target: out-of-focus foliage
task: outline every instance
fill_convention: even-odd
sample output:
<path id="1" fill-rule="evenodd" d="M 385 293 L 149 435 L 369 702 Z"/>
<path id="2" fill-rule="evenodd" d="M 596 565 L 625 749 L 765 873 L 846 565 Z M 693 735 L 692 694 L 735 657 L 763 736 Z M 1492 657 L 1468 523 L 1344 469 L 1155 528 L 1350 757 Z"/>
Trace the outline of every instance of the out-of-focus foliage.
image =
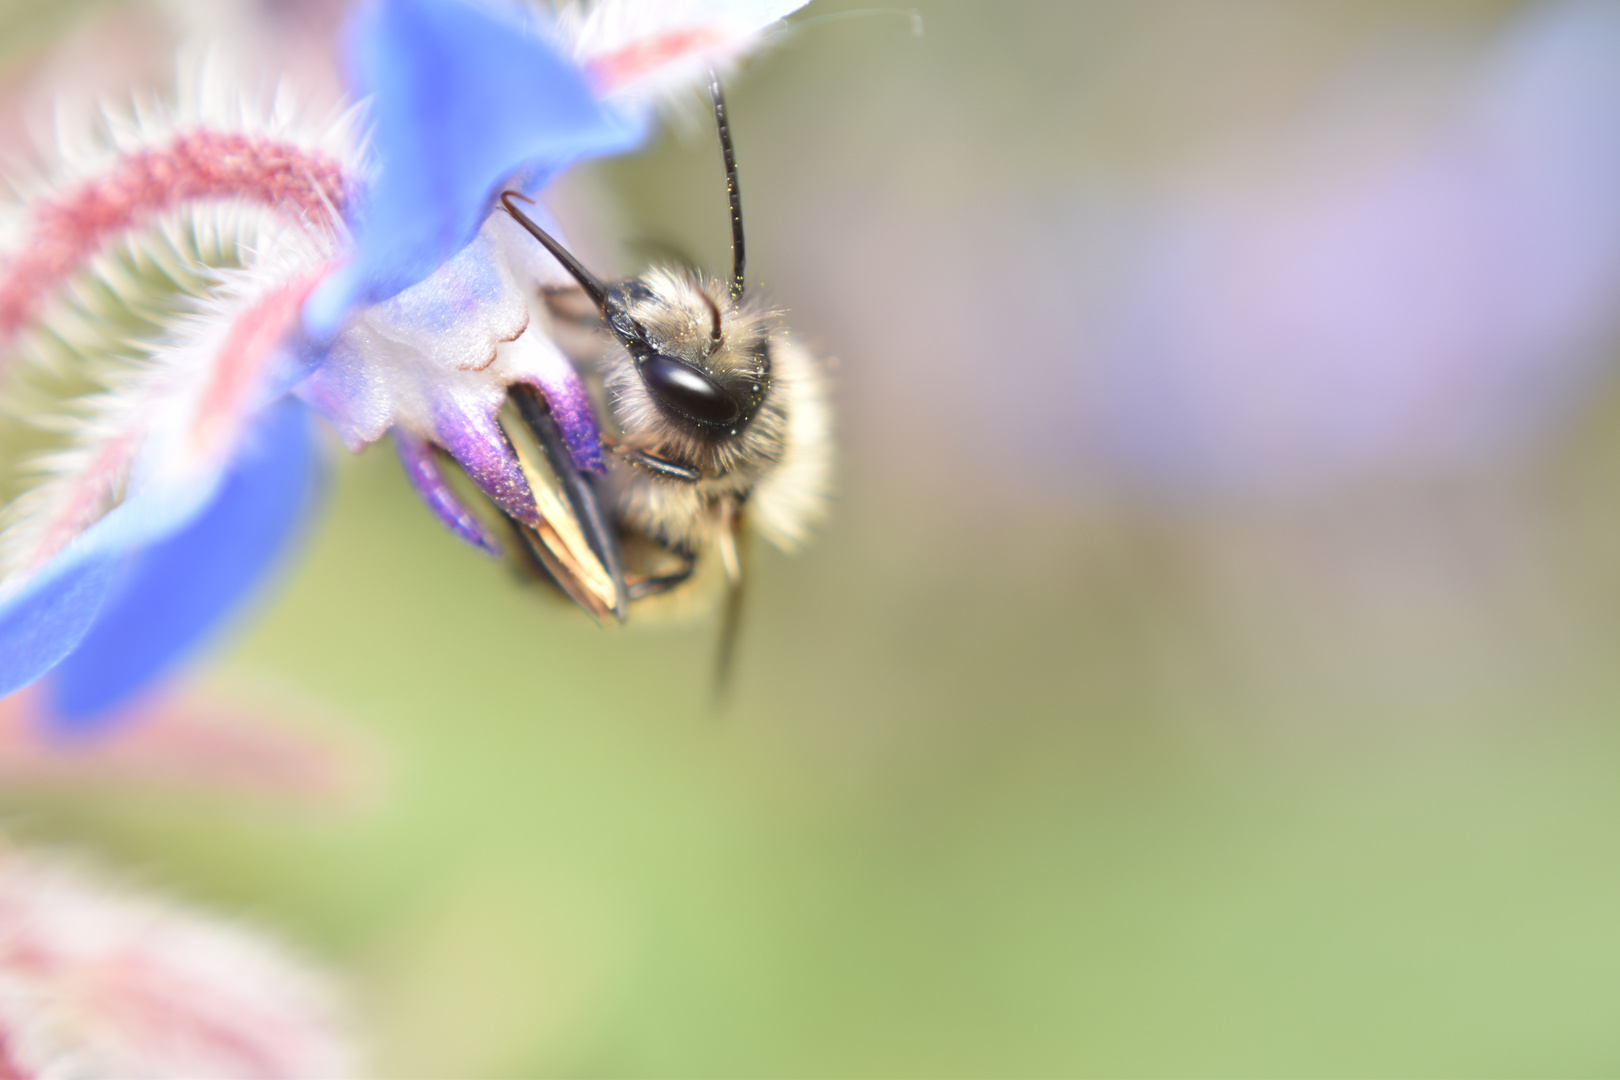
<path id="1" fill-rule="evenodd" d="M 840 358 L 842 499 L 823 538 L 795 560 L 761 551 L 730 708 L 717 718 L 707 704 L 713 628 L 642 626 L 603 632 L 467 553 L 419 508 L 386 454 L 340 464 L 332 510 L 286 592 L 219 661 L 213 680 L 270 679 L 350 712 L 392 767 L 375 805 L 337 821 L 235 809 L 201 816 L 191 800 L 63 797 L 15 823 L 25 836 L 88 838 L 209 900 L 279 924 L 360 973 L 380 1069 L 390 1075 L 1595 1073 L 1616 1067 L 1620 820 L 1620 447 L 1611 340 L 1543 368 L 1577 380 L 1536 436 L 1442 463 L 1399 456 L 1279 491 L 1232 486 L 1169 502 L 1097 448 L 1099 331 L 1165 209 L 1217 193 L 1274 191 L 1298 147 L 1330 129 L 1343 174 L 1366 173 L 1444 130 L 1521 28 L 1581 5 L 1441 2 L 919 3 L 925 34 L 893 14 L 815 21 L 842 8 L 817 0 L 798 35 L 749 71 L 731 91 L 754 271 L 788 309 L 798 333 Z M 707 128 L 572 179 L 558 211 L 592 266 L 633 269 L 635 242 L 664 241 L 717 268 L 727 262 L 723 188 Z"/>

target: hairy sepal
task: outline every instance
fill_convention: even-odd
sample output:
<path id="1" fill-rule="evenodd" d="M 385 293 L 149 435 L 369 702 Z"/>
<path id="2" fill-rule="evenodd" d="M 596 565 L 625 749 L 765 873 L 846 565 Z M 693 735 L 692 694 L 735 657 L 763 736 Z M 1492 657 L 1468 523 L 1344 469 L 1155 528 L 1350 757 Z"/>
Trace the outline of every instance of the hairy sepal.
<path id="1" fill-rule="evenodd" d="M 663 104 L 691 88 L 706 85 L 709 68 L 724 68 L 758 48 L 786 17 L 803 6 L 808 0 L 602 0 L 588 5 L 570 4 L 559 13 L 558 26 L 576 58 L 599 91 L 611 100 L 625 104 Z"/>
<path id="2" fill-rule="evenodd" d="M 262 214 L 240 221 L 240 245 L 257 256 L 254 266 L 210 271 L 215 286 L 138 359 L 131 359 L 98 373 L 106 389 L 55 419 L 69 434 L 69 445 L 35 463 L 41 480 L 9 508 L 0 541 L 0 597 L 13 593 L 112 508 L 130 500 L 166 510 L 150 510 L 156 533 L 183 525 L 210 497 L 254 416 L 304 375 L 312 358 L 299 348 L 298 313 L 311 288 L 329 271 L 333 246 L 326 238 Z"/>

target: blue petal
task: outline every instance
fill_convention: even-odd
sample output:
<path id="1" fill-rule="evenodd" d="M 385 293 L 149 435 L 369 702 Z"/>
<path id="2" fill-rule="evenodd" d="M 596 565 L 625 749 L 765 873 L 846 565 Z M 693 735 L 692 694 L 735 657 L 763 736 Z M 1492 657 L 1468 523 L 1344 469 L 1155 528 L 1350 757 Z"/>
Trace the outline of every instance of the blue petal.
<path id="1" fill-rule="evenodd" d="M 640 141 L 644 127 L 636 118 L 601 107 L 579 68 L 540 37 L 540 27 L 520 19 L 517 9 L 505 20 L 487 7 L 451 0 L 382 0 L 365 9 L 350 31 L 349 64 L 354 93 L 371 99 L 374 149 L 381 169 L 353 224 L 357 238 L 355 259 L 318 289 L 304 310 L 308 329 L 320 338 L 332 335 L 355 303 L 376 303 L 424 279 L 471 240 L 491 210 L 498 185 L 522 168 L 525 189 L 535 191 L 554 173 L 580 157 L 626 150 Z"/>
<path id="2" fill-rule="evenodd" d="M 179 489 L 151 491 L 131 496 L 83 532 L 46 564 L 22 590 L 0 604 L 0 698 L 16 691 L 38 679 L 70 653 L 90 629 L 130 552 L 173 532 L 195 516 L 211 496 L 212 487 L 207 481 Z"/>
<path id="3" fill-rule="evenodd" d="M 305 407 L 290 399 L 273 407 L 259 422 L 224 479 L 213 502 L 182 531 L 141 550 L 130 561 L 115 590 L 81 644 L 57 667 L 52 682 L 53 720 L 60 732 L 82 733 L 113 717 L 109 714 L 182 661 L 263 578 L 310 508 L 318 466 Z"/>
<path id="4" fill-rule="evenodd" d="M 30 684 L 61 661 L 82 640 L 102 606 L 122 561 L 116 553 L 99 552 L 91 557 L 67 560 L 62 566 L 44 574 L 0 610 L 0 698 Z"/>

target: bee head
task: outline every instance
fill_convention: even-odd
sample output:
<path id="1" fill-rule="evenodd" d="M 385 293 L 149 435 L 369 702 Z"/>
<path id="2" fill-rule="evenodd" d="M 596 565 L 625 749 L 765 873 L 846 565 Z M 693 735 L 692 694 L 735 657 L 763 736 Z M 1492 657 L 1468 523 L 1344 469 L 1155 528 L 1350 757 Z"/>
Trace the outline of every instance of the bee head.
<path id="1" fill-rule="evenodd" d="M 737 169 L 723 94 L 716 74 L 710 70 L 710 87 L 724 164 L 732 230 L 733 268 L 728 294 L 695 274 L 657 270 L 606 287 L 513 203 L 530 199 L 510 191 L 500 197 L 505 209 L 558 260 L 597 305 L 607 325 L 634 362 L 637 375 L 662 413 L 700 437 L 733 434 L 754 415 L 769 386 L 768 315 L 744 302 L 745 250 Z"/>
<path id="2" fill-rule="evenodd" d="M 606 323 L 633 360 L 639 378 L 661 410 L 671 418 L 692 425 L 701 436 L 732 433 L 753 416 L 769 385 L 768 333 L 762 313 L 745 308 L 739 301 L 721 294 L 719 288 L 694 274 L 656 269 L 639 278 L 629 279 L 605 288 L 602 309 Z"/>

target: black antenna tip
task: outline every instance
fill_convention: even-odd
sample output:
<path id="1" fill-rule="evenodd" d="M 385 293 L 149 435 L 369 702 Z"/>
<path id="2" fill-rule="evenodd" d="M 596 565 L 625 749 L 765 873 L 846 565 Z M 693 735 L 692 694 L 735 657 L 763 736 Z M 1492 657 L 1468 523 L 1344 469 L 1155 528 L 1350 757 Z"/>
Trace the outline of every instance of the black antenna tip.
<path id="1" fill-rule="evenodd" d="M 724 162 L 732 231 L 734 265 L 730 290 L 732 299 L 740 299 L 744 292 L 746 258 L 738 173 L 725 102 L 718 73 L 711 67 L 709 73 L 711 94 Z"/>

